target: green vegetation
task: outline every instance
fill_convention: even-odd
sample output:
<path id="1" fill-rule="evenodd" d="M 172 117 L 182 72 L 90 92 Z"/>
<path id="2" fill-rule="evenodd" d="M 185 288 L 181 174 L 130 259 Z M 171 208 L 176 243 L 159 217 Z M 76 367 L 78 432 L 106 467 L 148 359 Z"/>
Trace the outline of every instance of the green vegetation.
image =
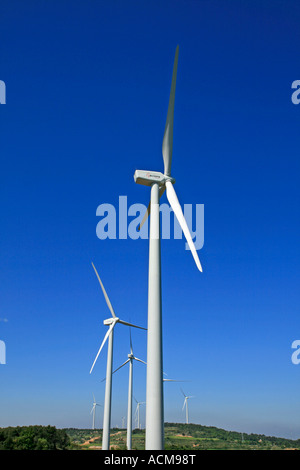
<path id="1" fill-rule="evenodd" d="M 193 424 L 171 423 L 165 423 L 165 450 L 272 450 L 295 449 L 300 450 L 300 439 L 292 440 L 256 434 L 247 434 L 211 427 Z M 57 429 L 52 426 L 29 426 L 25 427 L 16 427 L 0 428 L 0 450 L 101 450 L 102 438 L 102 430 L 80 429 L 71 428 L 65 429 Z M 118 450 L 126 450 L 126 429 L 112 428 L 111 433 L 111 449 Z M 132 436 L 132 450 L 143 450 L 145 446 L 145 430 L 134 429 Z"/>
<path id="2" fill-rule="evenodd" d="M 65 430 L 59 430 L 52 426 L 28 426 L 26 427 L 14 427 L 0 428 L 0 450 L 66 450 L 70 448 L 71 442 L 69 437 Z"/>
<path id="3" fill-rule="evenodd" d="M 170 423 L 165 423 L 165 450 L 271 450 L 295 449 L 300 450 L 300 439 L 296 440 L 292 440 L 256 434 L 249 434 L 223 430 L 215 427 L 211 427 L 194 424 Z M 94 450 L 101 449 L 102 437 L 102 430 L 65 429 L 75 449 Z M 126 429 L 115 428 L 111 430 L 111 449 L 120 450 L 126 450 Z M 143 450 L 145 447 L 145 430 L 134 429 L 132 436 L 132 448 L 136 450 Z"/>

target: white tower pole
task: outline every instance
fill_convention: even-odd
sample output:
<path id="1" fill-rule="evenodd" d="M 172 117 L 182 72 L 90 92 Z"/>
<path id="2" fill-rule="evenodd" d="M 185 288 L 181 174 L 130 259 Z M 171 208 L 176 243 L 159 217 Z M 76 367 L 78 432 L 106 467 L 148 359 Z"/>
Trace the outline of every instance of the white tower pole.
<path id="1" fill-rule="evenodd" d="M 161 296 L 161 264 L 160 241 L 160 225 L 159 202 L 159 187 L 158 183 L 153 183 L 151 187 L 150 233 L 149 248 L 149 267 L 148 290 L 148 311 L 147 344 L 147 374 L 146 397 L 146 450 L 162 450 L 164 447 L 164 421 L 163 386 L 162 340 L 162 319 Z"/>
<path id="2" fill-rule="evenodd" d="M 139 402 L 137 406 L 138 406 L 137 412 L 138 410 L 138 429 L 140 429 L 140 403 Z"/>
<path id="3" fill-rule="evenodd" d="M 186 398 L 186 424 L 190 423 L 189 422 L 188 411 L 188 398 Z"/>
<path id="4" fill-rule="evenodd" d="M 133 360 L 134 359 L 130 358 L 129 365 L 129 375 L 128 396 L 128 406 L 127 427 L 127 449 L 131 451 L 132 439 L 132 392 L 133 372 L 133 363 L 132 365 Z"/>
<path id="5" fill-rule="evenodd" d="M 114 335 L 113 328 L 110 333 L 108 342 L 107 363 L 106 380 L 104 408 L 103 423 L 102 450 L 109 450 L 110 438 L 111 409 L 112 379 L 112 374 L 113 352 L 113 333 Z"/>
<path id="6" fill-rule="evenodd" d="M 94 403 L 93 412 L 93 431 L 95 428 L 95 405 Z"/>

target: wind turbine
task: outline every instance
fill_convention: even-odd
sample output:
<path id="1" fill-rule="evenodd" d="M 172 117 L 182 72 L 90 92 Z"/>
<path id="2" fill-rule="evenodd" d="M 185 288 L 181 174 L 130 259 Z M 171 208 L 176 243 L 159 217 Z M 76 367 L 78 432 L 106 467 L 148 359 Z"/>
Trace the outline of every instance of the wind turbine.
<path id="1" fill-rule="evenodd" d="M 101 406 L 100 404 L 96 403 L 94 395 L 93 396 L 93 404 L 90 414 L 93 414 L 93 423 L 92 428 L 94 431 L 95 427 L 95 420 L 96 406 Z"/>
<path id="2" fill-rule="evenodd" d="M 133 351 L 131 336 L 131 330 L 130 333 L 130 354 L 128 354 L 128 359 L 112 373 L 116 372 L 128 363 L 129 363 L 129 374 L 128 397 L 128 403 L 127 426 L 127 449 L 131 451 L 132 441 L 132 398 L 133 394 L 132 390 L 133 378 L 133 360 L 135 360 L 144 364 L 147 364 L 144 361 L 134 356 Z"/>
<path id="3" fill-rule="evenodd" d="M 99 275 L 93 263 L 92 264 L 93 268 L 95 272 L 101 287 L 107 304 L 112 316 L 112 317 L 103 321 L 104 325 L 109 325 L 109 329 L 105 335 L 101 345 L 96 356 L 92 366 L 89 373 L 91 373 L 93 369 L 101 351 L 108 338 L 107 366 L 106 373 L 105 401 L 104 402 L 103 428 L 102 447 L 103 450 L 109 450 L 110 436 L 111 408 L 112 382 L 113 347 L 113 338 L 114 328 L 117 323 L 138 328 L 145 330 L 145 328 L 140 327 L 124 321 L 116 316 L 110 301 L 106 292 L 103 285 Z"/>
<path id="4" fill-rule="evenodd" d="M 182 393 L 185 398 L 184 399 L 183 408 L 182 406 L 182 410 L 183 412 L 185 406 L 186 408 L 186 424 L 189 424 L 188 406 L 188 399 L 193 398 L 195 397 L 193 396 L 186 396 L 181 388 Z"/>
<path id="5" fill-rule="evenodd" d="M 146 404 L 146 449 L 155 450 L 164 449 L 164 421 L 163 398 L 163 362 L 162 337 L 161 277 L 160 230 L 159 203 L 160 198 L 166 189 L 167 198 L 177 218 L 188 243 L 198 269 L 202 272 L 202 268 L 188 227 L 174 189 L 172 185 L 176 182 L 171 176 L 171 170 L 173 139 L 173 129 L 175 94 L 179 47 L 177 46 L 175 56 L 167 116 L 162 146 L 162 152 L 164 164 L 164 174 L 155 171 L 135 170 L 134 179 L 136 183 L 151 187 L 150 203 L 140 226 L 140 228 L 150 214 L 149 262 L 148 287 L 147 368 Z"/>
<path id="6" fill-rule="evenodd" d="M 140 405 L 146 404 L 146 402 L 138 402 L 134 396 L 134 399 L 137 404 L 136 411 L 135 410 L 135 415 L 137 418 L 137 428 L 140 429 Z"/>

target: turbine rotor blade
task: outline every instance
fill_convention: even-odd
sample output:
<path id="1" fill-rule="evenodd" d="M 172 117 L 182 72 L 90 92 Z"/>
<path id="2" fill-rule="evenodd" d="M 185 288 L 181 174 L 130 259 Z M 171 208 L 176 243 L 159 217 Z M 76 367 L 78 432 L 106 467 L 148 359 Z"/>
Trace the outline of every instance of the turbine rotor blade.
<path id="1" fill-rule="evenodd" d="M 130 351 L 132 355 L 133 353 L 132 343 L 131 330 L 131 326 L 130 329 Z"/>
<path id="2" fill-rule="evenodd" d="M 174 115 L 175 95 L 176 85 L 177 69 L 178 61 L 179 45 L 176 48 L 173 70 L 169 102 L 166 122 L 163 140 L 162 147 L 162 151 L 164 163 L 164 174 L 170 177 L 171 171 L 172 152 L 173 146 L 173 129 Z"/>
<path id="3" fill-rule="evenodd" d="M 188 227 L 175 191 L 172 182 L 167 180 L 166 185 L 166 192 L 168 200 L 176 216 L 187 241 L 198 269 L 202 272 L 202 268 L 196 249 L 194 244 Z"/>
<path id="4" fill-rule="evenodd" d="M 92 366 L 90 372 L 91 373 L 97 360 L 100 353 L 104 345 L 112 330 L 117 322 L 115 321 L 113 321 L 110 326 L 107 332 L 104 337 L 103 341 L 99 349 Z"/>
<path id="5" fill-rule="evenodd" d="M 116 318 L 116 316 L 110 301 L 104 287 L 99 275 L 93 263 L 92 264 L 93 268 L 95 272 L 101 287 L 107 304 L 110 311 L 113 317 Z"/>
<path id="6" fill-rule="evenodd" d="M 133 359 L 134 359 L 146 365 L 147 365 L 147 363 L 140 359 L 134 356 Z"/>
<path id="7" fill-rule="evenodd" d="M 145 330 L 146 330 L 148 329 L 132 324 L 128 322 L 126 322 L 122 320 L 118 319 L 118 323 L 119 323 L 129 326 Z"/>
<path id="8" fill-rule="evenodd" d="M 115 372 L 114 370 L 113 373 L 117 372 L 117 371 L 127 364 L 130 360 L 129 358 L 128 360 L 127 360 L 120 366 L 116 369 L 115 368 Z"/>
<path id="9" fill-rule="evenodd" d="M 151 206 L 151 201 L 150 201 L 145 214 L 140 224 L 137 229 L 139 232 L 146 221 L 150 214 Z M 160 187 L 159 194 L 159 198 L 161 198 L 165 191 L 165 185 L 164 185 Z"/>
<path id="10" fill-rule="evenodd" d="M 182 381 L 174 379 L 163 379 L 164 382 L 182 382 Z"/>
<path id="11" fill-rule="evenodd" d="M 150 211 L 151 203 L 150 201 L 146 210 L 146 212 L 142 220 L 137 229 L 139 232 L 146 221 L 149 215 L 150 215 Z"/>
<path id="12" fill-rule="evenodd" d="M 113 374 L 123 367 L 125 365 L 131 360 L 129 359 L 127 360 L 120 366 L 111 373 Z M 101 382 L 105 382 L 106 380 L 106 376 L 105 378 L 101 380 Z"/>

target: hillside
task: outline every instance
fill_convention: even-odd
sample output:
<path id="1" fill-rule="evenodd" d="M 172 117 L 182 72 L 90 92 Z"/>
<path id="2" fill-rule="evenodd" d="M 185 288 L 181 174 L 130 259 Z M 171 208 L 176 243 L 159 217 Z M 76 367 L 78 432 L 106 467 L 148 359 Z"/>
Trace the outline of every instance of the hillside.
<path id="1" fill-rule="evenodd" d="M 228 431 L 218 428 L 199 425 L 195 424 L 169 423 L 165 423 L 165 450 L 253 450 L 300 450 L 300 439 L 294 440 L 256 434 L 250 434 Z M 101 430 L 75 429 L 65 429 L 74 448 L 93 450 L 101 449 L 101 444 L 102 434 Z M 111 430 L 111 449 L 126 450 L 126 429 L 115 428 Z M 134 429 L 132 436 L 132 448 L 138 450 L 143 450 L 145 447 L 145 430 Z"/>
<path id="2" fill-rule="evenodd" d="M 194 424 L 170 423 L 165 423 L 165 450 L 292 450 L 300 450 L 300 439 L 294 440 L 256 434 L 250 434 L 228 431 L 218 428 Z M 22 427 L 16 427 L 0 428 L 0 450 L 101 450 L 102 431 L 98 430 L 69 428 L 65 429 L 57 429 L 52 426 L 26 426 Z M 113 428 L 111 432 L 111 450 L 126 450 L 126 429 Z M 134 429 L 132 437 L 132 450 L 141 450 L 145 449 L 145 430 Z"/>

